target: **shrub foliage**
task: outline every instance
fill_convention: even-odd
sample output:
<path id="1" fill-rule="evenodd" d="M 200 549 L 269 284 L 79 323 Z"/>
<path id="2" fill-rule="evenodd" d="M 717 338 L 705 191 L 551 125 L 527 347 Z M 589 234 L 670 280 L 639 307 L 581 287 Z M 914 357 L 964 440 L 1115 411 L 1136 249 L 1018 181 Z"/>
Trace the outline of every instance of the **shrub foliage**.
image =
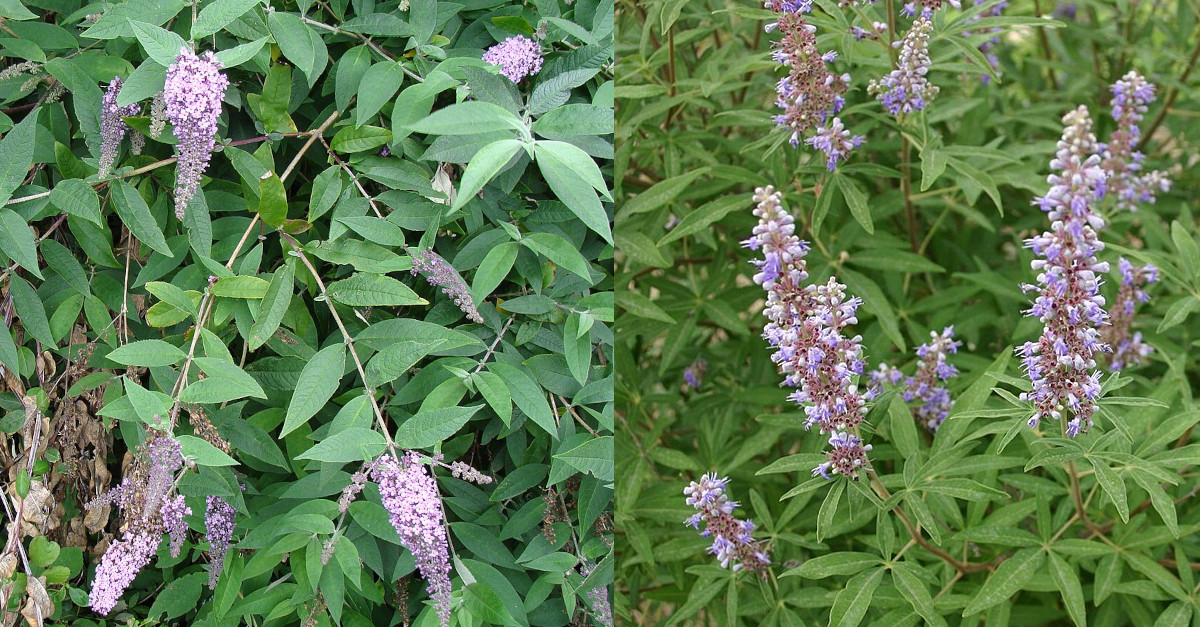
<path id="1" fill-rule="evenodd" d="M 0 3 L 0 251 L 5 325 L 0 330 L 7 543 L 0 557 L 5 624 L 376 625 L 611 623 L 613 463 L 611 161 L 613 157 L 612 1 L 516 2 L 173 0 L 6 0 Z M 521 36 L 537 73 L 515 77 L 482 60 L 485 49 Z M 96 592 L 124 577 L 106 617 Z M 157 545 L 136 577 L 138 541 Z M 448 585 L 434 584 L 440 542 Z"/>
<path id="2" fill-rule="evenodd" d="M 766 9 L 745 3 L 662 1 L 619 4 L 617 166 L 619 307 L 618 446 L 625 473 L 618 485 L 618 616 L 643 625 L 704 624 L 1186 624 L 1198 618 L 1196 471 L 1196 292 L 1200 260 L 1196 240 L 1195 109 L 1198 26 L 1196 4 L 1007 2 L 768 2 Z M 792 262 L 778 262 L 783 221 L 764 223 L 744 250 L 767 200 L 773 185 L 807 247 L 800 287 L 844 283 L 845 297 L 809 291 L 789 304 L 762 290 L 788 294 Z M 1174 187 L 1146 203 L 1110 159 L 1120 144 L 1120 121 L 1145 97 L 1131 71 L 1158 87 L 1131 145 L 1116 161 L 1169 175 Z M 864 420 L 828 418 L 847 409 L 813 404 L 833 387 L 861 397 L 880 364 L 899 370 L 880 374 Z M 1095 140 L 1057 143 L 1080 104 L 1088 107 Z M 1048 303 L 1090 297 L 1087 271 L 1096 271 L 1107 314 Z M 780 364 L 816 364 L 788 382 L 806 390 L 797 406 L 770 356 L 778 348 Z M 1068 378 L 1099 371 L 1097 389 L 1056 398 Z M 1109 330 L 1131 321 L 1147 349 Z M 775 99 L 795 88 L 810 98 L 779 109 Z M 1067 339 L 1032 349 L 1045 328 Z M 1100 351 L 1087 325 L 1116 350 Z M 804 118 L 806 106 L 838 117 Z M 782 38 L 791 40 L 778 56 L 768 52 Z M 1091 246 L 1090 228 L 1104 247 Z"/>

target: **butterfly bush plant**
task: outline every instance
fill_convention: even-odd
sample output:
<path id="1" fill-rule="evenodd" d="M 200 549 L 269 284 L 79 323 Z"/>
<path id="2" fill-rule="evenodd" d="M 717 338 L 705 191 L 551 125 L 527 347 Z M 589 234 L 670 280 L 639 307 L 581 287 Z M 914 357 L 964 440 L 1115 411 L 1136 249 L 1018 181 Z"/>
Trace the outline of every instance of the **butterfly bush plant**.
<path id="1" fill-rule="evenodd" d="M 1200 32 L 1195 6 L 1136 3 L 777 1 L 761 3 L 649 1 L 618 4 L 617 251 L 619 366 L 616 377 L 618 461 L 624 472 L 617 486 L 617 617 L 638 625 L 1190 624 L 1200 619 L 1197 477 L 1200 411 L 1196 403 L 1200 252 L 1196 241 L 1197 127 L 1193 124 Z"/>
<path id="2" fill-rule="evenodd" d="M 5 543 L 0 555 L 0 601 L 4 625 L 423 625 L 613 625 L 613 278 L 613 3 L 599 0 L 537 2 L 137 0 L 116 2 L 0 2 L 0 450 L 5 472 Z"/>

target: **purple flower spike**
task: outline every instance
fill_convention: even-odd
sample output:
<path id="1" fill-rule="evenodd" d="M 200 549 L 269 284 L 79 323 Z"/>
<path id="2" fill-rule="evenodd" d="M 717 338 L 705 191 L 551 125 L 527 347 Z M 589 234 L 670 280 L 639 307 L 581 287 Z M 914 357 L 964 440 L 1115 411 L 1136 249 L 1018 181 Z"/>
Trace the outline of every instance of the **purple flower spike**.
<path id="1" fill-rule="evenodd" d="M 1020 396 L 1034 405 L 1034 413 L 1028 423 L 1034 428 L 1043 418 L 1067 420 L 1067 434 L 1073 436 L 1089 429 L 1100 391 L 1099 373 L 1096 369 L 1096 354 L 1110 350 L 1102 339 L 1100 329 L 1109 323 L 1104 298 L 1100 294 L 1101 275 L 1109 270 L 1108 263 L 1098 261 L 1097 254 L 1105 247 L 1095 232 L 1104 227 L 1104 221 L 1092 208 L 1104 193 L 1105 174 L 1100 164 L 1087 107 L 1081 106 L 1062 118 L 1066 127 L 1051 166 L 1054 171 L 1047 177 L 1051 187 L 1045 196 L 1034 202 L 1050 215 L 1051 230 L 1025 242 L 1039 256 L 1030 265 L 1038 274 L 1038 285 L 1023 285 L 1022 290 L 1038 294 L 1027 314 L 1042 321 L 1045 327 L 1038 342 L 1029 342 L 1017 348 L 1032 384 L 1032 390 Z"/>
<path id="2" fill-rule="evenodd" d="M 962 343 L 954 340 L 953 326 L 945 328 L 941 334 L 930 332 L 931 341 L 919 347 L 916 352 L 920 361 L 915 376 L 906 379 L 903 399 L 907 402 L 918 401 L 922 403 L 915 409 L 916 419 L 931 432 L 936 432 L 949 413 L 953 404 L 948 390 L 941 384 L 957 375 L 958 370 L 947 362 L 947 356 L 956 353 Z"/>
<path id="3" fill-rule="evenodd" d="M 1136 212 L 1138 202 L 1154 203 L 1158 192 L 1169 191 L 1171 182 L 1166 173 L 1160 171 L 1142 172 L 1144 155 L 1136 149 L 1141 140 L 1141 130 L 1139 126 L 1155 96 L 1156 87 L 1135 71 L 1131 71 L 1112 85 L 1112 115 L 1117 125 L 1107 144 L 1100 146 L 1101 166 L 1108 175 L 1108 189 L 1114 197 L 1118 208 Z"/>
<path id="4" fill-rule="evenodd" d="M 149 564 L 155 554 L 160 539 L 158 535 L 140 531 L 126 531 L 121 540 L 113 542 L 101 558 L 89 596 L 90 607 L 96 612 L 106 616 L 114 607 L 126 588 L 130 585 L 140 571 Z"/>
<path id="5" fill-rule="evenodd" d="M 230 545 L 235 525 L 234 520 L 236 513 L 233 507 L 219 497 L 209 495 L 206 500 L 206 514 L 205 518 L 206 536 L 210 544 L 209 589 L 215 589 L 224 565 L 224 559 Z"/>
<path id="6" fill-rule="evenodd" d="M 682 491 L 686 497 L 686 504 L 695 508 L 698 512 L 684 521 L 685 523 L 700 531 L 700 524 L 705 523 L 700 536 L 714 540 L 708 552 L 714 554 L 722 567 L 738 571 L 742 570 L 763 573 L 770 563 L 769 553 L 765 546 L 754 540 L 752 533 L 756 527 L 751 520 L 739 520 L 732 515 L 740 504 L 729 500 L 726 492 L 728 478 L 718 479 L 715 472 L 703 475 L 699 482 L 693 482 Z"/>
<path id="7" fill-rule="evenodd" d="M 198 190 L 201 176 L 207 167 L 214 148 L 223 95 L 229 83 L 227 78 L 219 71 L 223 66 L 212 51 L 206 51 L 202 57 L 182 46 L 174 64 L 167 69 L 164 96 L 167 116 L 173 126 L 178 142 L 176 149 L 178 154 L 175 197 L 176 217 L 182 220 L 187 206 Z"/>
<path id="8" fill-rule="evenodd" d="M 179 558 L 188 528 L 184 518 L 192 514 L 191 508 L 186 505 L 183 495 L 178 495 L 165 501 L 160 510 L 164 530 L 168 533 L 170 554 L 172 558 Z"/>
<path id="9" fill-rule="evenodd" d="M 873 94 L 890 114 L 899 115 L 921 110 L 938 94 L 939 88 L 931 83 L 926 78 L 931 62 L 928 52 L 929 36 L 932 30 L 932 22 L 923 16 L 916 21 L 901 42 L 901 50 L 896 67 L 892 72 L 880 79 L 869 82 L 868 93 Z"/>
<path id="10" fill-rule="evenodd" d="M 764 6 L 777 14 L 777 20 L 767 25 L 767 32 L 778 30 L 783 37 L 773 47 L 772 58 L 787 68 L 788 74 L 776 84 L 776 104 L 782 111 L 775 119 L 776 124 L 791 132 L 790 143 L 794 146 L 799 146 L 803 137 L 815 129 L 816 135 L 804 141 L 825 153 L 831 171 L 850 149 L 859 145 L 861 137 L 851 137 L 840 120 L 834 117 L 844 106 L 844 95 L 850 84 L 850 74 L 837 75 L 830 72 L 828 65 L 837 58 L 834 52 L 823 53 L 818 49 L 814 27 L 806 22 L 802 15 L 811 11 L 811 1 L 767 0 Z"/>
<path id="11" fill-rule="evenodd" d="M 117 104 L 117 96 L 123 84 L 123 79 L 114 76 L 102 98 L 102 108 L 100 117 L 101 135 L 101 143 L 98 173 L 99 178 L 107 177 L 115 163 L 120 143 L 129 129 L 123 118 L 135 115 L 140 112 L 140 107 L 135 103 L 120 108 Z"/>
<path id="12" fill-rule="evenodd" d="M 540 46 L 533 40 L 521 35 L 517 35 L 492 46 L 485 51 L 482 60 L 486 62 L 501 67 L 501 73 L 515 83 L 520 82 L 524 77 L 535 75 L 541 70 L 543 61 Z"/>
<path id="13" fill-rule="evenodd" d="M 796 236 L 794 220 L 781 206 L 781 195 L 771 187 L 757 189 L 753 198 L 757 204 L 754 214 L 760 218 L 751 238 L 742 243 L 748 248 L 761 251 L 763 259 L 753 261 L 760 271 L 752 277 L 767 293 L 764 315 L 769 319 L 762 334 L 775 351 L 771 358 L 784 376 L 783 385 L 798 388 L 788 398 L 803 407 L 806 416 L 805 429 L 817 426 L 822 433 L 850 431 L 864 421 L 870 394 L 859 390 L 856 381 L 865 368 L 860 336 L 847 337 L 846 328 L 857 323 L 856 311 L 863 301 L 847 294 L 844 286 L 831 277 L 825 284 L 801 285 L 808 277 L 804 259 L 808 246 Z"/>
<path id="14" fill-rule="evenodd" d="M 1129 366 L 1135 366 L 1145 363 L 1149 355 L 1153 353 L 1153 348 L 1144 342 L 1141 332 L 1131 332 L 1134 312 L 1137 304 L 1147 302 L 1149 298 L 1144 286 L 1158 281 L 1157 267 L 1148 264 L 1143 267 L 1136 267 L 1124 258 L 1119 258 L 1119 269 L 1122 280 L 1111 309 L 1111 324 L 1102 329 L 1102 340 L 1114 349 L 1110 359 L 1109 369 L 1114 372 Z"/>
<path id="15" fill-rule="evenodd" d="M 418 570 L 427 583 L 429 596 L 432 600 L 441 626 L 446 627 L 450 624 L 451 592 L 449 546 L 437 483 L 416 453 L 407 452 L 400 463 L 388 453 L 373 463 L 372 478 L 378 483 L 384 508 L 389 512 L 391 522 L 400 536 L 402 546 L 414 556 Z"/>
<path id="16" fill-rule="evenodd" d="M 444 259 L 429 248 L 422 250 L 414 249 L 409 251 L 412 261 L 411 274 L 423 274 L 430 285 L 441 288 L 442 292 L 447 296 L 465 313 L 467 318 L 473 322 L 480 323 L 484 321 L 477 309 L 469 288 L 457 271 Z"/>

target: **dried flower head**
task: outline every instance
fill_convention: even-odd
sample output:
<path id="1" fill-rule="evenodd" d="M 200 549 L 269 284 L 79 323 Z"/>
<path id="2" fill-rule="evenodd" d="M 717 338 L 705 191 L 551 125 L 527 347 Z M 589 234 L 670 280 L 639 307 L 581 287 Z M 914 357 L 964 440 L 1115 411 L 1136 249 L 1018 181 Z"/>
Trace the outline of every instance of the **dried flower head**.
<path id="1" fill-rule="evenodd" d="M 1050 189 L 1045 196 L 1034 201 L 1052 220 L 1051 230 L 1025 241 L 1038 257 L 1030 265 L 1038 274 L 1038 285 L 1023 285 L 1022 290 L 1039 294 L 1027 314 L 1041 320 L 1045 327 L 1038 342 L 1028 342 L 1017 349 L 1032 384 L 1032 390 L 1020 396 L 1034 404 L 1034 413 L 1028 423 L 1034 428 L 1044 418 L 1065 419 L 1068 412 L 1071 416 L 1065 432 L 1072 437 L 1090 427 L 1100 390 L 1099 373 L 1096 369 L 1096 354 L 1110 349 L 1101 339 L 1100 328 L 1109 323 L 1104 298 L 1100 294 L 1101 275 L 1109 270 L 1108 262 L 1099 262 L 1096 255 L 1104 246 L 1095 233 L 1104 226 L 1104 221 L 1092 208 L 1104 192 L 1105 173 L 1099 164 L 1090 116 L 1086 107 L 1082 106 L 1064 116 L 1065 129 L 1055 157 L 1051 162 Z"/>
<path id="2" fill-rule="evenodd" d="M 715 556 L 722 567 L 736 571 L 763 572 L 771 562 L 767 548 L 753 539 L 754 523 L 750 520 L 739 520 L 732 515 L 740 504 L 729 500 L 726 492 L 728 477 L 718 479 L 715 472 L 703 475 L 700 481 L 689 484 L 683 491 L 686 497 L 685 503 L 698 511 L 684 522 L 700 531 L 702 537 L 711 538 L 713 542 L 708 551 Z M 699 527 L 704 522 L 704 528 Z"/>
<path id="3" fill-rule="evenodd" d="M 176 147 L 178 153 L 175 207 L 176 217 L 182 220 L 187 205 L 197 192 L 201 176 L 207 167 L 214 148 L 223 95 L 229 83 L 227 78 L 219 71 L 223 66 L 212 51 L 206 51 L 203 56 L 198 56 L 188 48 L 182 46 L 175 62 L 167 70 L 163 97 L 167 116 L 173 125 L 175 134 L 179 141 Z"/>
<path id="4" fill-rule="evenodd" d="M 429 594 L 442 627 L 448 627 L 450 622 L 451 592 L 449 546 L 439 492 L 434 478 L 416 453 L 406 452 L 400 462 L 389 453 L 375 461 L 371 470 L 372 478 L 378 483 L 383 506 L 389 512 L 390 520 L 400 537 L 402 546 L 414 556 L 418 570 L 427 583 Z"/>
<path id="5" fill-rule="evenodd" d="M 525 77 L 537 74 L 541 70 L 543 61 L 540 47 L 537 42 L 522 35 L 518 35 L 509 38 L 488 48 L 483 54 L 482 61 L 501 67 L 501 73 L 516 84 Z"/>

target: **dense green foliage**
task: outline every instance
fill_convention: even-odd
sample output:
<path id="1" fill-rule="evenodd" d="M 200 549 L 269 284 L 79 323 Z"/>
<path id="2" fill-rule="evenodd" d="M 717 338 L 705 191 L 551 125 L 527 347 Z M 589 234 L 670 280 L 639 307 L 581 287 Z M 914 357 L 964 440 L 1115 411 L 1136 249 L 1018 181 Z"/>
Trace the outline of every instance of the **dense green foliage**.
<path id="1" fill-rule="evenodd" d="M 613 323 L 611 205 L 613 107 L 612 0 L 325 1 L 184 0 L 4 0 L 0 2 L 0 107 L 0 259 L 3 263 L 0 345 L 7 522 L 23 514 L 22 532 L 9 537 L 0 561 L 7 620 L 60 625 L 436 625 L 424 582 L 390 522 L 373 483 L 341 514 L 338 498 L 363 463 L 397 447 L 470 465 L 494 480 L 475 486 L 434 465 L 452 547 L 453 615 L 458 624 L 557 625 L 601 619 L 612 575 Z M 96 563 L 127 523 L 116 509 L 83 507 L 129 475 L 151 430 L 168 431 L 190 460 L 176 482 L 193 513 L 181 557 L 170 558 L 165 540 L 107 619 L 87 608 Z M 213 158 L 182 222 L 174 217 L 174 132 L 153 133 L 152 101 L 182 44 L 216 51 L 229 79 Z M 148 136 L 139 155 L 123 144 L 111 177 L 97 178 L 102 91 L 115 76 L 126 79 L 117 104 L 141 103 L 141 113 L 126 118 L 132 136 Z M 545 59 L 539 73 L 515 84 L 480 59 L 484 49 L 518 33 L 538 39 Z M 208 589 L 205 500 L 215 494 L 236 508 L 234 540 L 215 590 Z M 452 264 L 450 279 L 464 281 L 483 321 L 471 322 L 454 301 L 410 269 L 427 248 Z"/>
<path id="2" fill-rule="evenodd" d="M 889 1 L 846 6 L 820 0 L 810 15 L 821 51 L 837 51 L 836 70 L 852 76 L 841 120 L 865 141 L 833 174 L 809 147 L 792 148 L 775 124 L 774 85 L 784 73 L 767 51 L 778 35 L 762 33 L 773 13 L 746 2 L 655 0 L 618 4 L 617 244 L 618 317 L 618 458 L 624 471 L 617 487 L 617 617 L 642 625 L 965 624 L 1185 625 L 1200 620 L 1200 584 L 1192 568 L 1200 556 L 1200 508 L 1193 506 L 1200 455 L 1196 393 L 1200 258 L 1197 245 L 1196 127 L 1200 30 L 1197 2 L 1011 2 L 1001 18 L 965 21 L 983 7 L 943 8 L 934 17 L 931 79 L 942 91 L 924 111 L 899 120 L 882 109 L 866 88 L 893 66 L 886 43 L 851 37 L 849 25 L 895 24 L 880 36 L 887 43 L 912 23 Z M 1051 226 L 1031 200 L 1047 192 L 1046 176 L 1066 111 L 1087 104 L 1102 142 L 1112 130 L 1109 84 L 1134 69 L 1159 88 L 1145 121 L 1147 168 L 1170 169 L 1174 188 L 1137 212 L 1116 211 L 1110 197 L 1097 207 L 1109 222 L 1100 235 L 1114 269 L 1101 290 L 1112 303 L 1117 255 L 1159 266 L 1162 275 L 1134 320 L 1155 350 L 1147 364 L 1105 377 L 1095 428 L 1073 440 L 1063 437 L 1055 420 L 1028 429 L 1031 406 L 1016 397 L 1030 386 L 1013 347 L 1038 337 L 1042 324 L 1022 314 L 1033 298 L 1019 287 L 1036 279 L 1024 241 Z M 763 290 L 751 282 L 753 253 L 738 247 L 754 226 L 752 190 L 770 184 L 781 190 L 801 237 L 813 245 L 807 259 L 812 283 L 835 276 L 864 301 L 852 333 L 861 333 L 870 370 L 884 362 L 913 373 L 913 349 L 950 324 L 965 344 L 950 360 L 962 373 L 948 384 L 956 406 L 935 437 L 919 429 L 899 394 L 889 391 L 875 401 L 864 428 L 874 472 L 860 480 L 811 478 L 828 436 L 803 431 L 803 414 L 787 397 L 761 335 Z M 684 503 L 683 488 L 710 470 L 730 477 L 729 490 L 772 551 L 772 567 L 765 579 L 721 568 L 707 551 L 711 543 L 682 522 L 695 511 Z M 975 48 L 991 37 L 986 27 L 999 27 L 999 77 L 981 82 L 988 70 Z M 684 371 L 701 359 L 708 366 L 698 389 L 684 387 Z"/>

